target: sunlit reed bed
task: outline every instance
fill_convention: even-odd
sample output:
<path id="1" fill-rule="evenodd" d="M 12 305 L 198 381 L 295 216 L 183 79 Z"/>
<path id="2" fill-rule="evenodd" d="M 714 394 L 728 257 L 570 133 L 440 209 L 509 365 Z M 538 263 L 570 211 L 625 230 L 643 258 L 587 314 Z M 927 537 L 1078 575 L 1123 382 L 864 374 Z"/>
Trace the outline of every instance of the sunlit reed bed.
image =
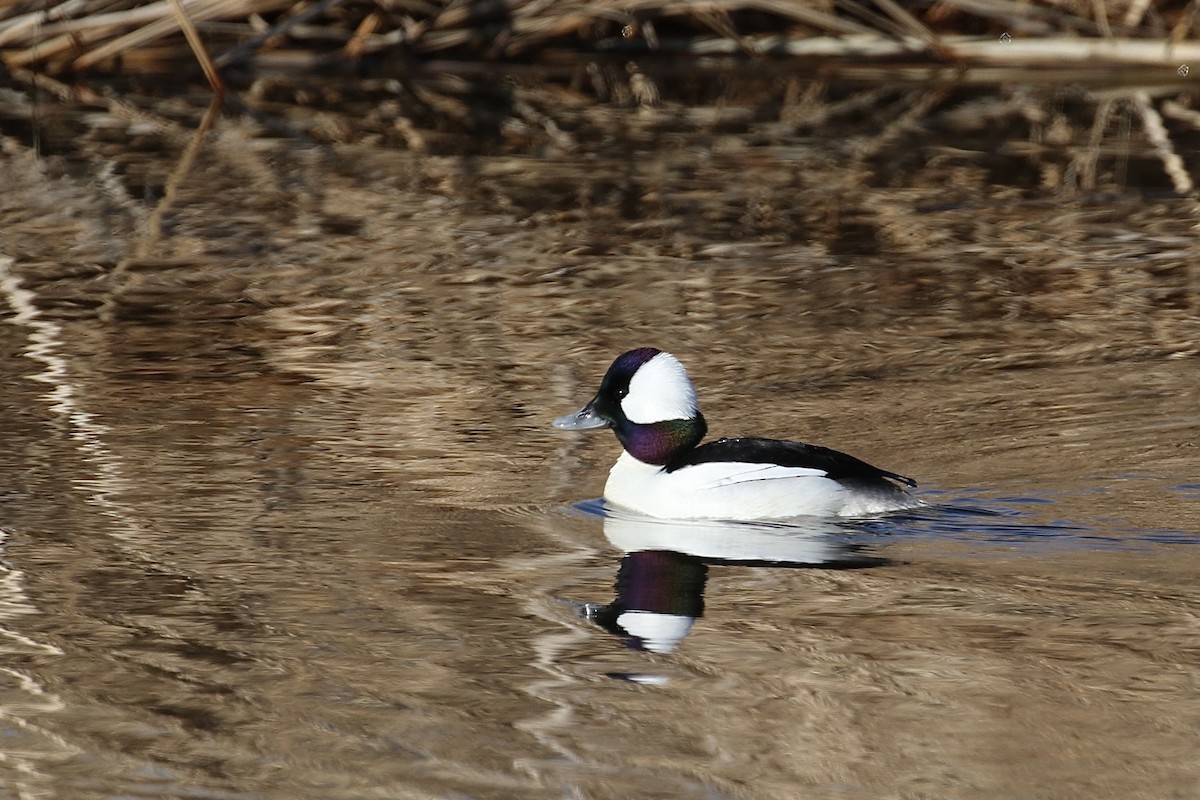
<path id="1" fill-rule="evenodd" d="M 481 2 L 431 2 L 399 0 L 385 4 L 355 0 L 156 0 L 147 3 L 136 0 L 0 0 L 0 57 L 11 72 L 61 76 L 90 71 L 135 74 L 175 73 L 185 60 L 203 65 L 214 83 L 218 72 L 235 66 L 244 72 L 302 74 L 350 68 L 383 74 L 419 70 L 431 62 L 512 62 L 550 66 L 579 57 L 706 59 L 811 59 L 826 72 L 872 64 L 874 73 L 921 79 L 945 75 L 926 71 L 929 66 L 956 70 L 961 79 L 980 69 L 987 80 L 997 79 L 996 70 L 1053 79 L 1056 66 L 1068 68 L 1059 78 L 1078 81 L 1083 64 L 1101 80 L 1112 79 L 1111 69 L 1135 70 L 1138 82 L 1158 84 L 1193 81 L 1200 62 L 1196 3 L 1109 2 L 1021 3 L 1004 1 L 946 0 L 935 3 L 755 0 L 717 0 L 689 3 L 652 0 L 600 3 L 577 0 L 485 0 Z"/>
<path id="2" fill-rule="evenodd" d="M 330 142 L 371 141 L 429 153 L 500 150 L 569 153 L 619 131 L 626 140 L 653 141 L 668 133 L 751 133 L 776 142 L 782 130 L 826 130 L 831 122 L 871 113 L 876 135 L 861 157 L 883 151 L 917 123 L 998 131 L 997 120 L 1015 121 L 1007 150 L 1025 155 L 1045 187 L 1095 189 L 1098 163 L 1155 162 L 1173 192 L 1190 194 L 1196 183 L 1188 155 L 1200 123 L 1193 90 L 1200 75 L 1200 6 L 1190 3 L 941 0 L 932 4 L 850 0 L 669 2 L 658 0 L 607 2 L 509 0 L 465 1 L 261 0 L 0 0 L 0 58 L 15 84 L 39 88 L 0 98 L 0 112 L 34 120 L 41 98 L 52 96 L 105 108 L 104 125 L 148 124 L 162 137 L 188 142 L 195 125 L 179 123 L 202 107 L 193 96 L 167 110 L 161 99 L 208 86 L 220 97 L 228 84 L 239 90 L 237 101 L 284 135 Z M 1039 132 L 1047 117 L 1020 88 L 1035 84 L 1087 99 L 1064 110 L 1053 143 Z M 954 91 L 977 85 L 1004 85 L 1004 100 L 977 105 Z"/>

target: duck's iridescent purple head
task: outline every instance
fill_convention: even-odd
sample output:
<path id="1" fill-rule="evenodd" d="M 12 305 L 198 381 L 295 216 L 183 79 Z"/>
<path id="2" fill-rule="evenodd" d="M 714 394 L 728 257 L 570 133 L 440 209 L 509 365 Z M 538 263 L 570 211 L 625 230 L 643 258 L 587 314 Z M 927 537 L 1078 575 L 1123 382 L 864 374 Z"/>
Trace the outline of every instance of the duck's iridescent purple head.
<path id="1" fill-rule="evenodd" d="M 598 394 L 580 410 L 554 420 L 555 427 L 571 430 L 611 427 L 628 453 L 645 463 L 665 464 L 674 456 L 698 444 L 707 428 L 698 408 L 695 390 L 682 364 L 672 355 L 655 348 L 645 347 L 629 351 L 616 358 L 603 378 Z"/>

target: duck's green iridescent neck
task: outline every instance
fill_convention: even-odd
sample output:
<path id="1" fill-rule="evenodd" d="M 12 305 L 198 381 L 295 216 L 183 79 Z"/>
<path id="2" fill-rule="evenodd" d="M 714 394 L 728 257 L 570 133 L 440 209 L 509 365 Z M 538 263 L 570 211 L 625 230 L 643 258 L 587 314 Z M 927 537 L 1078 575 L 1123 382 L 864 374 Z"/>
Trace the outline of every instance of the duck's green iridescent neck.
<path id="1" fill-rule="evenodd" d="M 702 415 L 698 413 L 694 418 L 670 420 L 660 422 L 639 424 L 626 421 L 615 427 L 616 434 L 625 450 L 636 459 L 645 463 L 662 466 L 681 454 L 693 448 L 700 443 L 707 431 L 707 425 Z"/>

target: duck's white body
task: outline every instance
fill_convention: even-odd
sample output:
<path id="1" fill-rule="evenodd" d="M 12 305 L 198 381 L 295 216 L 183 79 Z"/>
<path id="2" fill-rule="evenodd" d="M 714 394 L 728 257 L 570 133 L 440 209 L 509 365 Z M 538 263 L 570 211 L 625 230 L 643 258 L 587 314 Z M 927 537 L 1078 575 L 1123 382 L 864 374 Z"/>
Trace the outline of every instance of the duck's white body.
<path id="1" fill-rule="evenodd" d="M 851 488 L 830 478 L 821 469 L 732 462 L 710 462 L 667 473 L 661 466 L 643 463 L 625 451 L 610 470 L 604 490 L 605 501 L 648 516 L 675 519 L 716 519 L 739 520 L 776 519 L 797 516 L 823 516 L 856 517 L 874 515 L 918 505 L 912 496 L 897 497 L 897 490 L 871 492 Z"/>
<path id="2" fill-rule="evenodd" d="M 605 501 L 651 517 L 678 519 L 760 520 L 804 516 L 843 517 L 866 516 L 918 506 L 920 502 L 898 484 L 915 485 L 909 478 L 879 469 L 843 453 L 804 443 L 759 438 L 721 439 L 701 445 L 707 426 L 697 407 L 695 391 L 682 365 L 671 355 L 653 348 L 643 348 L 620 355 L 609 369 L 595 398 L 577 413 L 556 420 L 555 425 L 568 430 L 611 426 L 626 450 L 611 469 L 604 493 Z"/>

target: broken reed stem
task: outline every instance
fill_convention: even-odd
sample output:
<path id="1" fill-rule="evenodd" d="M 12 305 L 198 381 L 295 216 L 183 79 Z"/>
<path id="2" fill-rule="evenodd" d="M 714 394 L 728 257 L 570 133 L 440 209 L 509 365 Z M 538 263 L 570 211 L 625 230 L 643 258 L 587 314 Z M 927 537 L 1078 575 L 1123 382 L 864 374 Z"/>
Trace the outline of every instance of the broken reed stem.
<path id="1" fill-rule="evenodd" d="M 217 69 L 209 55 L 196 28 L 183 5 L 182 0 L 171 0 L 178 21 L 188 43 L 200 64 L 205 76 L 218 100 L 224 96 L 225 90 L 225 85 Z"/>
<path id="2" fill-rule="evenodd" d="M 1176 151 L 1162 120 L 1161 116 L 1151 103 L 1149 95 L 1142 90 L 1133 94 L 1131 99 L 1141 119 L 1143 128 L 1149 141 L 1162 162 L 1164 172 L 1170 177 L 1175 191 L 1181 194 L 1189 194 L 1194 191 L 1195 186 L 1180 156 Z"/>
<path id="3" fill-rule="evenodd" d="M 126 50 L 141 46 L 175 32 L 178 28 L 178 20 L 171 10 L 170 0 L 154 4 L 162 8 L 162 16 L 145 26 L 126 34 L 82 55 L 74 61 L 73 67 L 82 70 L 119 55 Z M 248 4 L 240 0 L 197 0 L 187 5 L 192 20 L 201 22 L 220 17 L 236 17 L 246 14 L 288 8 L 289 0 L 256 0 Z"/>
<path id="4" fill-rule="evenodd" d="M 67 18 L 78 11 L 83 10 L 91 0 L 68 0 L 56 6 L 20 15 L 6 21 L 0 31 L 0 48 L 11 41 L 39 37 L 38 28 L 42 30 L 41 35 L 45 35 L 45 30 L 59 20 Z"/>
<path id="5" fill-rule="evenodd" d="M 892 17 L 908 31 L 910 35 L 915 36 L 929 44 L 936 46 L 938 38 L 929 28 L 922 23 L 906 9 L 901 6 L 894 0 L 875 0 L 876 4 Z"/>
<path id="6" fill-rule="evenodd" d="M 1126 11 L 1123 21 L 1127 27 L 1134 27 L 1140 24 L 1152 4 L 1152 0 L 1132 0 Z"/>
<path id="7" fill-rule="evenodd" d="M 306 8 L 294 15 L 287 18 L 239 45 L 221 54 L 216 60 L 216 64 L 221 67 L 225 67 L 243 60 L 259 50 L 261 46 L 273 38 L 284 35 L 290 29 L 325 13 L 332 8 L 342 2 L 342 0 L 324 0 Z"/>

